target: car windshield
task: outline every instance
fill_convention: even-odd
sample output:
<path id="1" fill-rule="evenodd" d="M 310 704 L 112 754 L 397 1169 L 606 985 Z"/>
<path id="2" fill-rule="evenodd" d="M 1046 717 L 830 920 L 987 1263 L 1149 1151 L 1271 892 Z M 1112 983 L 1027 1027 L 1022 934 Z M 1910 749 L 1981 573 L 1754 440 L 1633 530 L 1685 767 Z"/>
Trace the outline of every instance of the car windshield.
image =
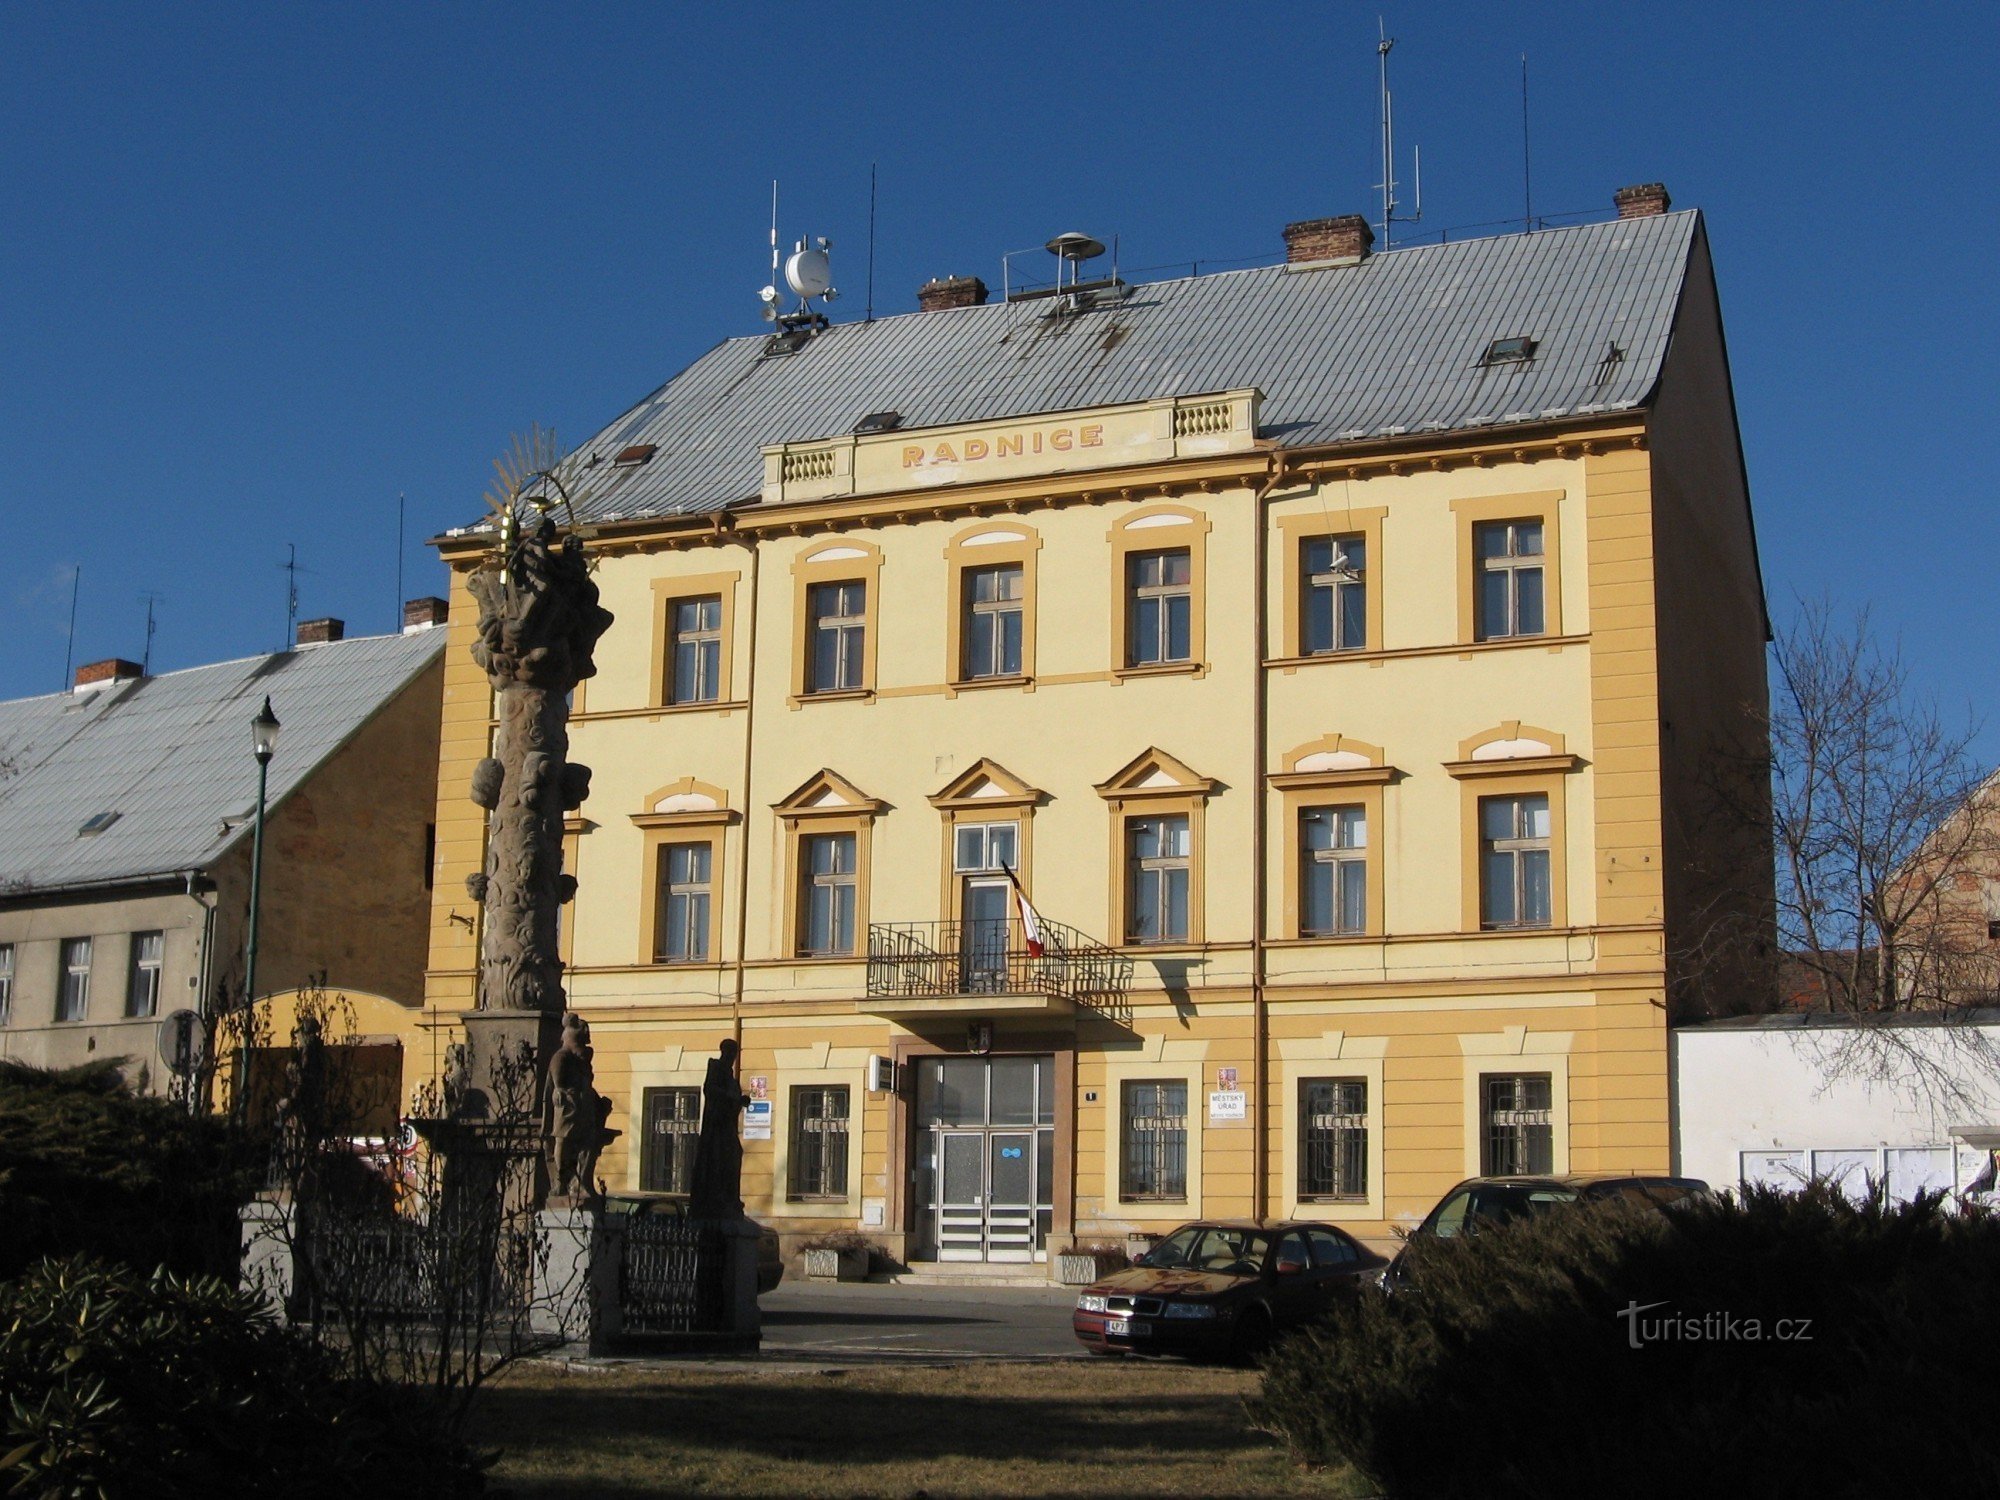
<path id="1" fill-rule="evenodd" d="M 1255 1275 L 1260 1273 L 1270 1245 L 1270 1236 L 1260 1231 L 1223 1227 L 1191 1226 L 1176 1232 L 1154 1247 L 1147 1257 L 1147 1265 L 1158 1268 L 1198 1270 L 1238 1275 Z"/>
<path id="2" fill-rule="evenodd" d="M 1555 1205 L 1576 1202 L 1578 1195 L 1574 1190 L 1562 1187 L 1487 1183 L 1455 1194 L 1436 1212 L 1431 1229 L 1438 1237 L 1449 1238 L 1463 1232 L 1469 1223 L 1500 1224 L 1543 1211 Z"/>

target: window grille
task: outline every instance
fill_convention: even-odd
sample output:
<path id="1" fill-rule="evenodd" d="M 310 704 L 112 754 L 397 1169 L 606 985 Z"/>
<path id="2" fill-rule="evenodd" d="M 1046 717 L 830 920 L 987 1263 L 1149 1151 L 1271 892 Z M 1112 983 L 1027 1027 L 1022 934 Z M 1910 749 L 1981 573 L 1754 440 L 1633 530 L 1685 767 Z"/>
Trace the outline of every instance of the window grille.
<path id="1" fill-rule="evenodd" d="M 690 1193 L 693 1166 L 699 1134 L 700 1089 L 689 1087 L 662 1087 L 643 1090 L 643 1137 L 641 1152 L 641 1187 L 644 1192 Z"/>
<path id="2" fill-rule="evenodd" d="M 847 1086 L 799 1086 L 792 1089 L 788 1198 L 793 1201 L 840 1199 L 847 1197 L 849 1123 Z"/>
<path id="3" fill-rule="evenodd" d="M 1483 1126 L 1482 1172 L 1486 1175 L 1546 1174 L 1553 1171 L 1552 1083 L 1549 1074 L 1486 1076 L 1481 1079 Z"/>
<path id="4" fill-rule="evenodd" d="M 1299 1199 L 1353 1201 L 1365 1199 L 1368 1191 L 1367 1172 L 1368 1135 L 1366 1080 L 1305 1080 L 1301 1085 Z"/>
<path id="5" fill-rule="evenodd" d="M 1185 1081 L 1135 1081 L 1124 1084 L 1121 1114 L 1121 1170 L 1120 1197 L 1122 1201 L 1185 1201 L 1187 1194 L 1187 1085 Z"/>

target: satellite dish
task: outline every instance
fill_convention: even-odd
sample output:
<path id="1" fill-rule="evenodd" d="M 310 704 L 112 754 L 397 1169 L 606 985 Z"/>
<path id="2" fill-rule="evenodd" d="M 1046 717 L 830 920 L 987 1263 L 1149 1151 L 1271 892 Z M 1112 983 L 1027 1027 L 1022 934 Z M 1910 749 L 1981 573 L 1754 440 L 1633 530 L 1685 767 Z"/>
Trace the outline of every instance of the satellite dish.
<path id="1" fill-rule="evenodd" d="M 828 293 L 831 287 L 830 261 L 825 240 L 816 248 L 807 248 L 805 241 L 800 241 L 797 249 L 784 263 L 784 277 L 791 290 L 800 297 L 808 299 Z"/>
<path id="2" fill-rule="evenodd" d="M 762 304 L 761 315 L 765 322 L 775 322 L 779 314 L 780 295 L 773 285 L 765 285 L 758 294 Z"/>

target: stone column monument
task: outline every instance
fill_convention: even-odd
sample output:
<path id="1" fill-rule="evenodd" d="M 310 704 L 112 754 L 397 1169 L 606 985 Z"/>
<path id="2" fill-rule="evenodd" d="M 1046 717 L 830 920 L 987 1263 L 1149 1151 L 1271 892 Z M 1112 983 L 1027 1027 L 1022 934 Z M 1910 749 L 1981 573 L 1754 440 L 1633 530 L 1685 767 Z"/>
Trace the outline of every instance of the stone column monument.
<path id="1" fill-rule="evenodd" d="M 539 1084 L 558 1048 L 558 1030 L 566 1005 L 557 941 L 560 906 L 574 895 L 575 879 L 563 871 L 563 816 L 580 806 L 588 790 L 589 768 L 568 761 L 568 698 L 578 682 L 594 674 L 593 649 L 613 618 L 600 604 L 578 536 L 561 536 L 547 516 L 520 530 L 504 517 L 498 554 L 467 581 L 480 610 L 473 655 L 493 685 L 497 723 L 492 754 L 475 768 L 470 795 L 490 813 L 485 869 L 467 880 L 469 892 L 484 908 L 476 1010 L 464 1017 L 469 1051 L 468 1115 L 509 1101 L 509 1113 L 524 1114 L 529 1133 L 540 1134 L 540 1100 L 517 1100 L 521 1078 Z"/>

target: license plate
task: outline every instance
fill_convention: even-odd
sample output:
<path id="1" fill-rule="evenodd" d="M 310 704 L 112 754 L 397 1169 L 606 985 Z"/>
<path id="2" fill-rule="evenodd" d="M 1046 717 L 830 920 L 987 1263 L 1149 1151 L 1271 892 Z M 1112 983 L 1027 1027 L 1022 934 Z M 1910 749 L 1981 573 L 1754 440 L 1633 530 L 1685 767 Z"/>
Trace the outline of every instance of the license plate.
<path id="1" fill-rule="evenodd" d="M 1127 1318 L 1112 1318 L 1107 1320 L 1105 1330 L 1106 1336 L 1142 1337 L 1150 1334 L 1150 1325 Z"/>

